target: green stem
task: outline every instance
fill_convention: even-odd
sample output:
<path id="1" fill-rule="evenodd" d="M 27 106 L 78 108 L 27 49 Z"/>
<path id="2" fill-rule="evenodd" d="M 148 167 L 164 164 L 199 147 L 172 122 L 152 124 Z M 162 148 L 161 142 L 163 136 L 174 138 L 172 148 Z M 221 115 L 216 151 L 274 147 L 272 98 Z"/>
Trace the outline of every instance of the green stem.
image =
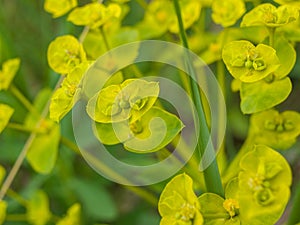
<path id="1" fill-rule="evenodd" d="M 7 128 L 13 129 L 19 131 L 29 133 L 43 133 L 38 129 L 34 128 L 25 126 L 23 124 L 13 123 L 9 123 L 7 126 Z"/>
<path id="2" fill-rule="evenodd" d="M 275 32 L 276 28 L 272 27 L 268 27 L 269 33 L 269 45 L 274 48 L 275 43 L 274 38 L 275 40 Z"/>
<path id="3" fill-rule="evenodd" d="M 36 109 L 32 104 L 22 93 L 17 87 L 12 84 L 11 84 L 9 89 L 14 96 L 19 100 L 28 111 L 32 113 L 39 118 L 40 116 L 39 112 Z"/>
<path id="4" fill-rule="evenodd" d="M 147 201 L 151 204 L 155 206 L 157 206 L 158 202 L 158 200 L 156 196 L 152 193 L 151 193 L 147 190 L 143 189 L 140 187 L 130 186 L 126 186 L 124 185 L 125 188 L 131 191 L 137 195 L 138 196 Z M 99 161 L 95 161 L 94 157 L 90 155 L 89 154 L 86 150 L 85 157 L 89 158 L 90 161 L 94 161 L 93 163 L 97 164 L 97 167 L 101 168 L 101 170 L 105 170 L 107 174 L 113 174 L 114 177 L 118 177 L 118 179 L 125 181 L 127 180 L 123 177 L 121 177 L 104 164 L 103 164 Z M 70 140 L 62 136 L 61 139 L 61 143 L 63 144 L 71 150 L 78 154 L 82 155 L 81 154 L 80 150 L 77 145 Z"/>
<path id="5" fill-rule="evenodd" d="M 8 196 L 17 202 L 21 205 L 25 207 L 26 207 L 28 203 L 29 202 L 17 193 L 11 189 L 8 189 L 7 193 L 7 197 Z"/>
<path id="6" fill-rule="evenodd" d="M 185 57 L 187 58 L 186 62 L 188 66 L 189 72 L 193 79 L 190 79 L 190 83 L 193 95 L 193 99 L 197 110 L 200 123 L 199 126 L 200 131 L 199 138 L 199 142 L 197 146 L 199 153 L 203 155 L 206 147 L 207 141 L 210 135 L 202 104 L 201 96 L 200 95 L 200 91 L 197 83 L 192 81 L 196 79 L 195 72 L 192 68 L 188 53 Z M 212 163 L 204 170 L 204 174 L 205 184 L 208 192 L 215 193 L 224 196 L 224 191 L 222 185 L 220 174 L 217 163 L 215 158 Z M 184 27 L 180 9 L 179 0 L 174 0 L 174 5 L 178 21 L 181 39 L 184 47 L 187 49 L 189 49 L 188 43 Z M 215 154 L 212 148 L 210 154 Z"/>
<path id="7" fill-rule="evenodd" d="M 5 220 L 8 221 L 14 221 L 12 222 L 21 221 L 25 221 L 23 222 L 27 221 L 27 215 L 25 214 L 8 214 L 7 216 L 6 214 Z"/>
<path id="8" fill-rule="evenodd" d="M 292 207 L 288 221 L 287 225 L 293 225 L 300 222 L 300 214 L 299 216 L 300 208 L 300 181 L 298 181 L 298 183 L 295 188 L 295 192 L 294 197 L 292 201 Z"/>
<path id="9" fill-rule="evenodd" d="M 110 46 L 106 35 L 104 31 L 103 27 L 101 27 L 100 30 L 104 43 L 107 51 L 111 50 L 110 49 Z"/>

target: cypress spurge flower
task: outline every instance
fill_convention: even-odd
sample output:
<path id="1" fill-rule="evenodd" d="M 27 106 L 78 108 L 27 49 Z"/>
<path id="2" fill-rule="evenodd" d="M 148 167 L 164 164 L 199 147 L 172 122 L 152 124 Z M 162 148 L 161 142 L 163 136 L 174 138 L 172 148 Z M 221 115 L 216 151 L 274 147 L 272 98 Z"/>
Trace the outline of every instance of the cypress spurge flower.
<path id="1" fill-rule="evenodd" d="M 0 91 L 3 90 L 7 90 L 9 87 L 16 74 L 19 69 L 20 65 L 20 59 L 18 58 L 13 58 L 15 59 L 10 59 L 4 62 L 2 66 L 2 70 L 0 72 Z"/>
<path id="2" fill-rule="evenodd" d="M 162 217 L 160 225 L 203 225 L 203 218 L 200 212 L 200 205 L 196 195 L 193 190 L 193 181 L 188 175 L 184 174 L 180 174 L 175 177 L 167 184 L 162 193 L 159 200 L 158 208 L 159 212 Z"/>
<path id="3" fill-rule="evenodd" d="M 53 15 L 53 18 L 56 18 L 61 16 L 65 14 L 73 8 L 77 6 L 77 0 L 45 0 L 44 7 L 45 10 Z"/>

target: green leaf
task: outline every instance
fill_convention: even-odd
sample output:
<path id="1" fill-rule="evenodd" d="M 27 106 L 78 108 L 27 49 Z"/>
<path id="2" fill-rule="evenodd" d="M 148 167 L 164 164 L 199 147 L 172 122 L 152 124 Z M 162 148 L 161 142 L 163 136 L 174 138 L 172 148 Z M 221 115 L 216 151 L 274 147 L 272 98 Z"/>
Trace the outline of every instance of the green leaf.
<path id="1" fill-rule="evenodd" d="M 253 83 L 242 83 L 240 92 L 241 100 L 241 109 L 243 113 L 248 114 L 259 112 L 273 107 L 284 101 L 289 95 L 292 89 L 292 84 L 289 78 L 287 77 L 280 80 L 275 80 L 271 82 L 267 82 L 263 80 Z"/>
<path id="2" fill-rule="evenodd" d="M 295 111 L 285 111 L 281 113 L 275 110 L 269 110 L 258 113 L 251 115 L 251 123 L 250 132 L 255 135 L 255 139 L 256 143 L 261 144 L 267 145 L 273 148 L 280 150 L 285 150 L 291 147 L 295 143 L 297 138 L 300 134 L 300 114 Z"/>
<path id="3" fill-rule="evenodd" d="M 277 27 L 282 26 L 298 19 L 299 15 L 299 12 L 297 8 L 289 5 L 284 5 L 277 8 L 273 5 L 269 3 L 264 3 L 266 4 L 261 4 L 256 7 L 252 10 L 246 14 L 245 14 L 241 23 L 241 26 L 253 26 L 264 25 L 268 27 Z"/>
<path id="4" fill-rule="evenodd" d="M 101 3 L 97 2 L 93 2 L 85 5 L 81 7 L 78 7 L 72 11 L 69 15 L 67 20 L 71 22 L 76 25 L 83 26 L 88 26 L 92 29 L 95 29 L 108 22 L 114 18 L 119 18 L 121 15 L 121 7 L 117 4 L 112 3 L 107 6 L 106 6 Z"/>
<path id="5" fill-rule="evenodd" d="M 228 27 L 235 24 L 240 17 L 244 14 L 246 10 L 244 1 L 242 0 L 229 0 L 225 1 L 221 0 L 214 0 L 212 6 L 212 18 L 215 23 L 220 24 L 224 27 Z"/>
<path id="6" fill-rule="evenodd" d="M 171 142 L 181 130 L 184 126 L 180 120 L 176 116 L 156 107 L 153 107 L 143 115 L 139 120 L 129 124 L 127 122 L 113 123 L 115 124 L 107 123 L 95 123 L 95 131 L 96 135 L 102 143 L 108 145 L 112 145 L 120 143 L 124 144 L 125 149 L 137 153 L 147 153 L 157 151 L 161 149 Z"/>
<path id="7" fill-rule="evenodd" d="M 147 153 L 157 151 L 161 149 L 171 142 L 181 130 L 184 126 L 180 120 L 176 116 L 156 107 L 153 107 L 145 114 L 140 118 L 140 120 L 133 124 L 131 124 L 131 133 L 133 133 L 133 136 L 124 142 L 124 146 L 127 150 L 138 153 Z M 135 126 L 139 126 L 137 132 L 134 131 Z"/>
<path id="8" fill-rule="evenodd" d="M 292 182 L 292 175 L 290 167 L 288 163 L 282 155 L 270 148 L 262 145 L 258 145 L 251 151 L 246 154 L 242 159 L 240 163 L 241 172 L 239 174 L 239 193 L 240 213 L 241 221 L 245 222 L 245 224 L 275 224 L 276 222 L 281 216 L 285 208 L 290 196 L 290 192 L 289 188 Z"/>
<path id="9" fill-rule="evenodd" d="M 57 225 L 81 225 L 80 219 L 81 215 L 81 208 L 80 204 L 76 203 L 77 204 L 74 204 L 68 209 L 67 214 L 64 218 L 60 219 L 56 224 Z"/>
<path id="10" fill-rule="evenodd" d="M 276 53 L 278 57 L 280 62 L 280 66 L 274 73 L 275 76 L 279 79 L 280 79 L 286 76 L 290 73 L 294 66 L 296 62 L 296 52 L 294 48 L 284 37 L 280 36 L 275 38 L 275 47 Z"/>
<path id="11" fill-rule="evenodd" d="M 7 90 L 9 87 L 16 74 L 19 69 L 20 65 L 20 61 L 21 62 L 19 58 L 13 58 L 15 59 L 11 59 L 4 62 L 2 66 L 2 70 L 0 72 L 0 90 Z"/>
<path id="12" fill-rule="evenodd" d="M 174 177 L 166 186 L 161 194 L 158 205 L 158 209 L 160 214 L 162 218 L 160 225 L 174 224 L 191 224 L 192 219 L 194 225 L 199 225 L 203 224 L 203 218 L 200 212 L 200 205 L 196 196 L 193 190 L 193 181 L 187 174 L 181 174 Z"/>
<path id="13" fill-rule="evenodd" d="M 45 192 L 41 191 L 43 190 L 38 190 L 38 191 L 34 193 L 32 197 L 30 199 L 26 207 L 27 207 L 27 220 L 33 225 L 45 225 L 49 221 L 51 217 L 51 213 L 49 209 L 49 202 L 48 197 Z"/>
<path id="14" fill-rule="evenodd" d="M 61 85 L 61 87 L 56 90 L 51 98 L 51 101 L 49 109 L 50 115 L 50 119 L 54 120 L 55 122 L 59 122 L 72 108 L 76 102 L 81 89 L 79 86 L 82 77 L 88 68 L 90 64 L 89 62 L 85 62 L 80 64 L 73 69 L 71 71 L 64 79 Z"/>
<path id="15" fill-rule="evenodd" d="M 6 217 L 7 203 L 5 201 L 1 200 L 0 201 L 0 225 L 4 224 L 5 219 Z"/>
<path id="16" fill-rule="evenodd" d="M 242 40 L 240 41 L 233 41 L 228 44 L 223 48 L 222 57 L 226 66 L 228 70 L 234 78 L 241 80 L 243 82 L 252 83 L 263 79 L 278 69 L 280 63 L 275 50 L 269 46 L 262 44 L 260 44 L 255 47 L 251 42 Z"/>
<path id="17" fill-rule="evenodd" d="M 5 104 L 1 104 L 0 102 L 0 135 L 1 133 L 5 128 L 9 122 L 10 119 L 14 112 L 14 109 L 9 106 Z"/>
<path id="18" fill-rule="evenodd" d="M 223 206 L 224 199 L 218 195 L 213 193 L 204 193 L 198 198 L 201 206 L 201 210 L 200 210 L 204 218 L 204 224 L 207 225 L 223 225 L 227 221 L 227 217 L 229 216 L 227 212 Z"/>
<path id="19" fill-rule="evenodd" d="M 39 173 L 47 174 L 51 172 L 55 165 L 58 149 L 60 138 L 60 126 L 56 123 L 48 119 L 43 119 L 38 129 L 42 132 L 37 134 L 30 147 L 26 156 L 28 161 L 35 171 Z M 38 95 L 34 102 L 34 106 L 40 113 L 46 104 L 52 93 L 50 89 L 43 89 Z M 35 127 L 39 120 L 35 114 L 30 113 L 25 120 L 25 126 L 31 127 Z"/>
<path id="20" fill-rule="evenodd" d="M 82 45 L 74 36 L 70 35 L 63 35 L 65 36 L 60 36 L 50 43 L 47 53 L 47 57 L 49 65 L 54 71 L 62 75 L 68 74 L 76 65 L 78 65 L 83 62 L 86 61 L 86 55 L 83 49 Z"/>
<path id="21" fill-rule="evenodd" d="M 52 14 L 53 14 L 53 18 L 56 18 L 61 16 L 65 14 L 73 8 L 77 6 L 77 0 L 45 0 L 44 5 L 45 12 L 46 11 Z"/>
<path id="22" fill-rule="evenodd" d="M 130 121 L 133 122 L 137 120 L 152 107 L 156 100 L 159 93 L 159 87 L 157 82 L 149 82 L 144 80 L 138 79 L 128 79 L 120 85 L 112 85 L 102 89 L 100 92 L 95 94 L 89 101 L 87 105 L 87 112 L 91 118 L 100 123 L 117 123 L 126 120 L 130 118 Z"/>
<path id="23" fill-rule="evenodd" d="M 114 200 L 107 189 L 102 186 L 102 185 L 95 182 L 86 180 L 72 179 L 69 183 L 70 187 L 78 197 L 82 204 L 82 208 L 84 212 L 88 217 L 96 220 L 109 221 L 113 221 L 118 215 L 117 207 Z"/>

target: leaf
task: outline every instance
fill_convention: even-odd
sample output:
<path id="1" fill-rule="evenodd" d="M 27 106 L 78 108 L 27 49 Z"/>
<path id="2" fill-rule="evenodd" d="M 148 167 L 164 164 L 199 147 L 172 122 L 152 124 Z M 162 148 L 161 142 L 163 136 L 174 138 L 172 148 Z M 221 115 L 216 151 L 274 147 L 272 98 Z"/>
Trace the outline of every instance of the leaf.
<path id="1" fill-rule="evenodd" d="M 277 105 L 285 100 L 289 95 L 292 89 L 292 84 L 289 78 L 287 77 L 280 80 L 276 80 L 269 83 L 263 80 L 252 83 L 242 83 L 241 88 L 240 94 L 241 98 L 241 109 L 243 113 L 248 114 L 254 113 L 269 109 Z"/>
<path id="2" fill-rule="evenodd" d="M 275 50 L 269 46 L 262 44 L 260 44 L 255 47 L 251 42 L 242 40 L 240 41 L 233 41 L 227 44 L 223 49 L 222 53 L 222 57 L 226 66 L 228 70 L 234 78 L 241 80 L 243 82 L 252 83 L 263 79 L 278 69 L 280 63 Z"/>
<path id="3" fill-rule="evenodd" d="M 65 14 L 73 8 L 77 6 L 77 0 L 45 0 L 44 5 L 45 12 L 46 11 L 52 14 L 53 14 L 53 18 L 56 18 L 61 16 Z"/>
<path id="4" fill-rule="evenodd" d="M 117 208 L 115 202 L 107 189 L 102 186 L 102 185 L 92 181 L 75 179 L 75 178 L 68 183 L 74 191 L 82 203 L 82 207 L 85 214 L 90 218 L 96 220 L 109 221 L 113 221 L 118 215 Z"/>
<path id="5" fill-rule="evenodd" d="M 65 36 L 60 36 L 50 43 L 49 48 L 48 46 L 47 57 L 49 66 L 56 72 L 63 75 L 67 74 L 77 65 L 78 65 L 83 62 L 86 61 L 86 55 L 83 49 L 82 45 L 74 36 L 70 35 L 63 35 Z"/>
<path id="6" fill-rule="evenodd" d="M 219 0 L 214 0 L 212 4 L 212 18 L 215 23 L 220 24 L 224 27 L 228 27 L 235 24 L 240 17 L 244 14 L 246 10 L 244 1 L 240 0 L 229 0 L 225 1 Z"/>
<path id="7" fill-rule="evenodd" d="M 124 146 L 127 150 L 138 153 L 147 153 L 157 151 L 161 149 L 171 142 L 181 130 L 184 126 L 180 120 L 176 116 L 156 107 L 152 107 L 146 114 L 144 114 L 141 118 L 139 122 L 138 121 L 141 131 L 136 133 L 131 130 L 134 134 L 132 138 L 130 138 L 124 142 Z"/>
<path id="8" fill-rule="evenodd" d="M 0 201 L 0 225 L 4 224 L 6 216 L 7 204 L 5 201 L 1 200 Z"/>
<path id="9" fill-rule="evenodd" d="M 223 206 L 224 199 L 218 195 L 213 193 L 204 193 L 198 198 L 201 206 L 200 210 L 204 218 L 204 224 L 207 225 L 221 225 L 225 224 L 227 220 L 225 216 L 224 217 L 216 218 L 208 218 L 214 215 L 219 214 L 229 216 Z"/>
<path id="10" fill-rule="evenodd" d="M 296 52 L 293 46 L 283 37 L 277 37 L 275 43 L 275 45 L 276 53 L 278 57 L 280 62 L 280 66 L 274 73 L 277 78 L 280 79 L 286 76 L 290 73 L 294 66 L 296 62 Z"/>
<path id="11" fill-rule="evenodd" d="M 55 166 L 60 138 L 60 126 L 56 123 L 48 119 L 44 119 L 41 123 L 40 127 L 38 129 L 42 132 L 37 134 L 30 147 L 26 156 L 27 160 L 36 172 L 46 174 L 50 173 Z M 43 89 L 38 95 L 34 103 L 34 107 L 39 111 L 41 111 L 47 102 L 51 95 L 51 90 L 47 89 Z M 25 126 L 31 127 L 35 127 L 39 120 L 35 114 L 30 113 L 25 120 Z"/>
<path id="12" fill-rule="evenodd" d="M 76 203 L 77 204 L 74 204 L 68 209 L 67 214 L 64 218 L 60 219 L 56 224 L 57 225 L 81 225 L 80 219 L 81 215 L 81 208 L 80 204 Z"/>
<path id="13" fill-rule="evenodd" d="M 0 102 L 0 135 L 1 133 L 5 128 L 9 122 L 10 119 L 14 112 L 14 109 L 9 106 L 10 105 L 2 104 Z"/>
<path id="14" fill-rule="evenodd" d="M 280 6 L 277 8 L 273 5 L 269 3 L 264 3 L 266 4 L 261 4 L 257 6 L 249 12 L 245 14 L 241 23 L 241 26 L 251 26 L 264 25 L 268 27 L 277 27 L 282 26 L 298 19 L 299 15 L 298 9 L 294 7 L 287 5 Z"/>
<path id="15" fill-rule="evenodd" d="M 16 74 L 19 69 L 20 65 L 20 61 L 21 62 L 19 58 L 15 58 L 5 61 L 2 65 L 2 69 L 0 72 L 0 90 L 7 90 L 9 87 Z"/>
<path id="16" fill-rule="evenodd" d="M 49 201 L 47 196 L 46 193 L 41 190 L 38 190 L 38 191 L 34 193 L 32 197 L 30 199 L 26 207 L 27 207 L 27 221 L 34 225 L 45 225 L 49 221 L 51 217 L 51 213 L 49 209 Z"/>

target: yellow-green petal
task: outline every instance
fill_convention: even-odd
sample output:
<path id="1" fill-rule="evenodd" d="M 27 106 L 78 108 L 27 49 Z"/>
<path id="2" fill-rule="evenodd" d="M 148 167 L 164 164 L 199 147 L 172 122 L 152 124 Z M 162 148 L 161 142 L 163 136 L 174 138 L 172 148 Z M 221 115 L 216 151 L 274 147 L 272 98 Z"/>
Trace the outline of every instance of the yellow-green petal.
<path id="1" fill-rule="evenodd" d="M 80 219 L 81 215 L 81 208 L 80 204 L 76 203 L 75 203 L 68 209 L 67 214 L 64 218 L 60 219 L 56 224 L 57 225 L 81 225 Z"/>
<path id="2" fill-rule="evenodd" d="M 15 59 L 10 59 L 6 61 L 2 64 L 2 69 L 0 72 L 0 90 L 7 90 L 9 87 L 16 74 L 19 69 L 20 65 L 20 61 L 21 62 L 19 58 L 13 58 Z"/>
<path id="3" fill-rule="evenodd" d="M 0 201 L 0 225 L 4 224 L 6 216 L 7 204 L 5 201 L 1 200 Z"/>
<path id="4" fill-rule="evenodd" d="M 4 104 L 0 104 L 0 133 L 4 130 L 8 123 L 10 119 L 14 112 L 14 109 L 8 105 Z"/>
<path id="5" fill-rule="evenodd" d="M 45 0 L 44 4 L 44 8 L 45 10 L 53 15 L 53 18 L 56 18 L 61 16 L 65 14 L 73 8 L 77 6 L 77 0 Z"/>

